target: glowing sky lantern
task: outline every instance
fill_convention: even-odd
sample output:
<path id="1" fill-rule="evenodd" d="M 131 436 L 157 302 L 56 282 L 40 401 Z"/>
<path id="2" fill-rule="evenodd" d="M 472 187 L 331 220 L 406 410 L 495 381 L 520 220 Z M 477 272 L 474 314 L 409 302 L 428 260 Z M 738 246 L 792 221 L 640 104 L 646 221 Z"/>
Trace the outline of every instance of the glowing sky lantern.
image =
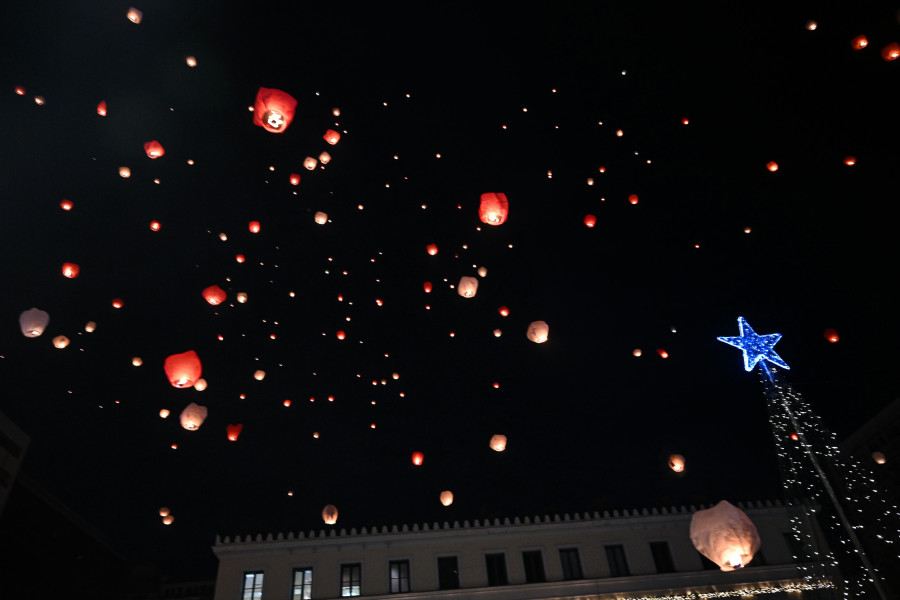
<path id="1" fill-rule="evenodd" d="M 891 61 L 895 60 L 900 57 L 900 44 L 895 42 L 887 45 L 882 49 L 881 54 L 882 58 L 886 61 Z"/>
<path id="2" fill-rule="evenodd" d="M 685 461 L 683 456 L 679 454 L 673 454 L 669 456 L 668 463 L 669 468 L 675 472 L 679 473 L 684 471 L 685 467 Z"/>
<path id="3" fill-rule="evenodd" d="M 193 56 L 189 56 L 187 57 L 186 58 L 186 64 L 190 67 L 196 67 L 197 65 L 197 61 L 195 57 Z"/>
<path id="4" fill-rule="evenodd" d="M 124 307 L 124 301 L 120 298 L 114 298 L 111 303 L 114 309 L 120 309 Z"/>
<path id="5" fill-rule="evenodd" d="M 311 157 L 307 157 L 304 159 L 303 166 L 308 170 L 314 170 L 317 165 L 317 159 Z"/>
<path id="6" fill-rule="evenodd" d="M 722 571 L 730 571 L 745 567 L 751 560 L 760 547 L 760 538 L 755 526 L 745 513 L 723 499 L 713 508 L 696 511 L 692 517 L 690 527 L 690 538 L 695 548 L 702 554 L 718 565 Z"/>
<path id="7" fill-rule="evenodd" d="M 503 317 L 507 317 L 510 313 L 509 309 L 505 306 L 502 306 L 498 308 L 498 313 Z"/>
<path id="8" fill-rule="evenodd" d="M 437 254 L 438 252 L 438 246 L 435 244 L 430 244 L 426 246 L 426 250 L 429 255 L 433 256 Z"/>
<path id="9" fill-rule="evenodd" d="M 863 49 L 868 46 L 868 41 L 866 35 L 858 35 L 851 40 L 851 45 L 853 49 L 858 50 Z"/>
<path id="10" fill-rule="evenodd" d="M 502 193 L 482 193 L 479 209 L 479 217 L 482 222 L 489 225 L 497 226 L 505 223 L 508 217 L 509 209 L 508 201 L 506 195 Z"/>
<path id="11" fill-rule="evenodd" d="M 882 465 L 886 463 L 886 458 L 883 453 L 879 451 L 872 452 L 872 457 L 876 464 Z"/>
<path id="12" fill-rule="evenodd" d="M 491 437 L 489 444 L 490 448 L 497 452 L 501 452 L 505 450 L 507 445 L 507 436 L 500 434 L 496 434 Z"/>
<path id="13" fill-rule="evenodd" d="M 824 336 L 829 342 L 834 343 L 838 342 L 839 338 L 838 334 L 836 330 L 832 328 L 829 328 L 824 331 Z"/>
<path id="14" fill-rule="evenodd" d="M 857 160 L 855 156 L 849 156 L 849 155 L 845 157 L 843 161 L 844 165 L 849 166 L 853 166 L 856 164 Z"/>
<path id="15" fill-rule="evenodd" d="M 246 303 L 248 299 L 248 294 L 244 292 L 240 292 L 236 294 L 236 298 L 239 303 Z"/>
<path id="16" fill-rule="evenodd" d="M 227 297 L 227 292 L 217 285 L 213 285 L 203 289 L 202 294 L 203 298 L 211 305 L 218 305 L 225 301 Z"/>
<path id="17" fill-rule="evenodd" d="M 143 17 L 143 13 L 139 10 L 133 7 L 130 7 L 126 15 L 126 18 L 133 23 L 137 24 L 141 23 Z"/>
<path id="18" fill-rule="evenodd" d="M 193 386 L 200 377 L 202 373 L 202 365 L 198 355 L 192 350 L 183 353 L 170 355 L 165 359 L 164 366 L 164 370 L 171 385 L 177 388 L 185 388 Z"/>
<path id="19" fill-rule="evenodd" d="M 534 321 L 528 326 L 527 333 L 527 339 L 536 343 L 543 343 L 547 341 L 549 337 L 549 327 L 547 323 L 543 321 Z"/>
<path id="20" fill-rule="evenodd" d="M 770 172 L 774 172 L 778 170 L 779 169 L 779 165 L 774 161 L 769 161 L 766 166 L 767 168 Z"/>
<path id="21" fill-rule="evenodd" d="M 96 111 L 99 116 L 107 116 L 107 104 L 105 101 L 101 101 L 96 107 Z"/>
<path id="22" fill-rule="evenodd" d="M 338 132 L 331 129 L 328 129 L 323 136 L 323 139 L 330 145 L 336 145 L 340 139 L 341 135 Z"/>
<path id="23" fill-rule="evenodd" d="M 586 227 L 592 228 L 596 225 L 597 219 L 595 215 L 591 214 L 587 214 L 584 218 L 584 223 Z"/>
<path id="24" fill-rule="evenodd" d="M 69 338 L 63 335 L 60 335 L 53 338 L 52 343 L 55 348 L 60 349 L 66 348 L 70 342 Z"/>
<path id="25" fill-rule="evenodd" d="M 314 216 L 314 221 L 318 224 L 323 225 L 327 223 L 328 217 L 327 213 L 321 211 L 317 211 Z"/>
<path id="26" fill-rule="evenodd" d="M 457 289 L 459 295 L 465 298 L 471 298 L 476 295 L 478 286 L 478 281 L 475 277 L 463 276 L 460 280 Z"/>
<path id="27" fill-rule="evenodd" d="M 132 365 L 136 367 L 140 367 L 143 363 L 142 358 L 138 356 L 134 356 L 132 359 Z"/>
<path id="28" fill-rule="evenodd" d="M 228 441 L 237 441 L 238 438 L 242 430 L 242 424 L 233 425 L 229 424 L 226 429 Z"/>
<path id="29" fill-rule="evenodd" d="M 168 507 L 161 507 L 159 510 L 159 516 L 161 517 L 165 517 L 169 515 L 171 511 Z"/>
<path id="30" fill-rule="evenodd" d="M 80 271 L 80 266 L 74 263 L 63 263 L 61 271 L 64 277 L 69 278 L 76 278 Z"/>
<path id="31" fill-rule="evenodd" d="M 453 493 L 448 490 L 441 492 L 440 497 L 440 501 L 443 506 L 450 506 L 453 502 Z"/>
<path id="32" fill-rule="evenodd" d="M 322 517 L 325 524 L 332 525 L 336 524 L 338 517 L 338 512 L 337 508 L 333 505 L 329 504 L 324 507 L 322 511 Z"/>
<path id="33" fill-rule="evenodd" d="M 486 267 L 482 266 L 480 266 L 477 270 L 477 272 L 478 276 L 483 278 L 486 277 L 488 271 Z"/>
<path id="34" fill-rule="evenodd" d="M 96 322 L 92 321 L 90 321 L 86 323 L 84 328 L 85 332 L 91 333 L 95 331 L 97 326 Z"/>
<path id="35" fill-rule="evenodd" d="M 164 419 L 169 417 L 171 412 L 167 409 L 161 409 L 159 412 L 159 416 Z"/>
<path id="36" fill-rule="evenodd" d="M 71 211 L 74 205 L 72 201 L 65 199 L 60 202 L 60 206 L 63 210 L 67 211 Z"/>
<path id="37" fill-rule="evenodd" d="M 639 202 L 639 198 L 637 194 L 632 194 L 628 196 L 628 200 L 630 204 L 635 205 Z"/>
<path id="38" fill-rule="evenodd" d="M 289 178 L 290 184 L 295 186 L 299 185 L 300 181 L 301 181 L 301 177 L 299 174 L 295 173 L 291 173 Z"/>
<path id="39" fill-rule="evenodd" d="M 657 349 L 657 352 L 661 358 L 665 359 L 669 357 L 669 355 L 667 351 L 663 349 Z"/>
<path id="40" fill-rule="evenodd" d="M 131 176 L 131 172 L 130 168 L 125 166 L 121 166 L 118 171 L 121 178 L 130 178 Z"/>
<path id="41" fill-rule="evenodd" d="M 328 152 L 322 151 L 324 152 L 321 152 L 318 158 L 320 163 L 324 165 L 329 163 L 330 162 L 332 157 L 331 156 Z"/>
<path id="42" fill-rule="evenodd" d="M 192 402 L 183 410 L 180 416 L 180 423 L 183 428 L 190 431 L 194 431 L 198 429 L 206 419 L 208 412 L 207 408 Z"/>
<path id="43" fill-rule="evenodd" d="M 274 133 L 282 133 L 288 128 L 294 117 L 298 101 L 282 90 L 260 87 L 254 104 L 253 121 L 255 125 L 263 127 L 266 131 Z"/>
<path id="44" fill-rule="evenodd" d="M 244 263 L 246 261 L 246 257 L 242 254 L 236 254 L 235 257 L 236 262 L 240 263 Z"/>
<path id="45" fill-rule="evenodd" d="M 251 233 L 259 233 L 260 229 L 261 229 L 261 225 L 259 221 L 250 221 L 248 224 L 248 228 Z"/>
<path id="46" fill-rule="evenodd" d="M 200 378 L 194 383 L 193 388 L 197 391 L 203 391 L 207 389 L 208 385 L 207 381 L 203 378 Z"/>
<path id="47" fill-rule="evenodd" d="M 256 370 L 253 375 L 253 378 L 258 381 L 262 381 L 265 377 L 266 376 L 266 372 L 262 370 Z"/>
<path id="48" fill-rule="evenodd" d="M 423 283 L 423 289 L 425 293 L 431 293 L 433 289 L 433 286 L 431 282 L 427 281 Z"/>
<path id="49" fill-rule="evenodd" d="M 336 336 L 338 340 L 343 340 L 346 338 L 346 334 L 344 331 L 340 330 L 336 332 Z"/>
<path id="50" fill-rule="evenodd" d="M 149 158 L 154 159 L 158 158 L 164 155 L 165 151 L 162 144 L 155 140 L 145 142 L 143 147 L 145 152 Z"/>
<path id="51" fill-rule="evenodd" d="M 424 453 L 417 451 L 412 453 L 411 460 L 414 465 L 419 466 L 423 464 L 424 460 Z"/>
<path id="52" fill-rule="evenodd" d="M 161 226 L 160 222 L 155 220 L 151 222 L 149 226 L 151 230 L 155 232 L 160 230 Z"/>
<path id="53" fill-rule="evenodd" d="M 174 516 L 170 514 L 162 518 L 162 523 L 165 525 L 171 525 L 174 521 Z"/>

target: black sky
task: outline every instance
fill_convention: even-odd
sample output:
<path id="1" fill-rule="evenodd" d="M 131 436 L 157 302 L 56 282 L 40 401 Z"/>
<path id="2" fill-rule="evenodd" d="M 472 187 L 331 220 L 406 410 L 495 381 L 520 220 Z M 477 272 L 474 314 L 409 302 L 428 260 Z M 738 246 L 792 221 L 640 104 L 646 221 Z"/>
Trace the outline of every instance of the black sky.
<path id="1" fill-rule="evenodd" d="M 569 3 L 373 4 L 361 10 L 339 3 L 143 2 L 141 25 L 126 20 L 127 3 L 5 3 L 0 14 L 0 244 L 2 248 L 1 409 L 33 438 L 23 469 L 92 523 L 133 560 L 187 573 L 210 568 L 213 535 L 321 528 L 321 506 L 338 505 L 341 527 L 778 497 L 780 487 L 761 389 L 754 375 L 743 373 L 739 352 L 714 339 L 736 334 L 739 314 L 760 333 L 783 332 L 777 351 L 791 365 L 790 380 L 842 438 L 897 396 L 894 215 L 897 64 L 880 59 L 881 47 L 900 38 L 895 6 L 796 8 Z M 253 126 L 248 110 L 260 86 L 286 90 L 300 102 L 294 123 L 280 136 Z M 166 356 L 192 349 L 200 355 L 209 390 L 171 388 L 161 368 Z M 492 228 L 477 221 L 479 195 L 506 192 L 511 204 L 509 222 Z M 18 314 L 35 305 L 51 314 L 44 336 L 28 340 L 18 332 Z M 448 288 L 477 264 L 489 268 L 476 297 L 465 301 Z M 209 406 L 209 418 L 196 433 L 180 429 L 176 416 L 190 401 Z M 550 342 L 537 346 L 524 337 L 533 319 L 550 323 Z M 229 303 L 212 308 L 199 293 L 213 283 L 229 291 Z M 334 159 L 324 170 L 306 171 L 300 163 L 328 149 Z M 669 453 L 684 454 L 688 469 L 678 476 L 665 467 Z M 144 141 L 160 140 L 167 154 L 152 162 L 143 152 Z M 486 444 L 494 432 L 509 436 L 508 450 L 495 454 Z M 321 138 L 328 127 L 346 132 L 332 149 Z M 74 281 L 59 274 L 67 260 L 82 266 Z M 237 443 L 224 436 L 229 423 L 244 423 Z M 176 523 L 165 528 L 156 513 L 169 505 Z M 849 41 L 864 32 L 871 46 L 854 52 Z M 60 333 L 73 339 L 64 351 L 49 344 Z M 451 508 L 437 502 L 444 488 L 457 497 Z M 836 345 L 822 337 L 829 326 L 841 334 Z M 312 222 L 319 209 L 332 219 L 325 227 Z M 409 463 L 415 450 L 425 452 L 424 466 Z M 596 228 L 582 225 L 586 213 L 597 215 Z M 100 100 L 108 102 L 108 117 L 95 114 Z"/>

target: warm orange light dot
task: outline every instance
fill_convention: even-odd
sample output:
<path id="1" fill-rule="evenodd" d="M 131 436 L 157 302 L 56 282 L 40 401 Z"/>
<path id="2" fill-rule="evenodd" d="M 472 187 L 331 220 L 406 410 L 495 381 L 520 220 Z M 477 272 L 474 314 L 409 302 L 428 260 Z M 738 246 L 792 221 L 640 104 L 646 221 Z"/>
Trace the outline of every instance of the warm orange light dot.
<path id="1" fill-rule="evenodd" d="M 96 107 L 96 111 L 99 116 L 106 116 L 107 114 L 107 105 L 105 101 L 101 101 Z"/>
<path id="2" fill-rule="evenodd" d="M 76 278 L 80 271 L 80 266 L 74 263 L 64 263 L 62 266 L 62 274 L 67 278 Z"/>
<path id="3" fill-rule="evenodd" d="M 685 118 L 681 120 L 683 125 L 688 125 L 689 123 L 689 119 Z"/>
<path id="4" fill-rule="evenodd" d="M 240 263 L 244 263 L 246 259 L 244 255 L 242 254 L 237 254 L 235 257 L 236 262 Z"/>
<path id="5" fill-rule="evenodd" d="M 428 254 L 433 256 L 437 254 L 438 252 L 438 246 L 435 244 L 430 244 L 426 246 L 426 250 Z"/>
<path id="6" fill-rule="evenodd" d="M 68 211 L 72 209 L 74 205 L 72 201 L 65 199 L 61 201 L 60 206 L 63 210 Z"/>
<path id="7" fill-rule="evenodd" d="M 122 299 L 116 298 L 112 300 L 112 306 L 116 309 L 121 309 L 124 305 L 124 303 Z"/>
<path id="8" fill-rule="evenodd" d="M 593 228 L 596 224 L 597 220 L 595 215 L 589 214 L 587 214 L 584 219 L 584 223 L 586 227 Z"/>
<path id="9" fill-rule="evenodd" d="M 248 225 L 248 228 L 251 233 L 258 233 L 260 230 L 261 226 L 259 222 L 257 221 L 250 221 Z"/>
<path id="10" fill-rule="evenodd" d="M 868 46 L 868 41 L 865 35 L 858 35 L 852 39 L 851 44 L 852 48 L 856 50 L 860 50 Z"/>
<path id="11" fill-rule="evenodd" d="M 602 166 L 598 168 L 598 170 L 600 173 L 604 173 L 606 172 L 606 168 L 603 166 Z"/>
<path id="12" fill-rule="evenodd" d="M 855 165 L 857 161 L 856 157 L 852 156 L 846 156 L 843 162 L 846 166 L 853 166 Z"/>
<path id="13" fill-rule="evenodd" d="M 510 312 L 507 306 L 501 306 L 498 310 L 499 314 L 504 317 L 508 316 Z"/>
<path id="14" fill-rule="evenodd" d="M 495 389 L 499 389 L 500 385 L 499 382 L 494 382 L 493 384 L 493 388 Z"/>
<path id="15" fill-rule="evenodd" d="M 412 453 L 411 460 L 414 465 L 419 466 L 423 464 L 424 460 L 424 453 L 417 451 Z"/>
<path id="16" fill-rule="evenodd" d="M 150 225 L 150 229 L 153 231 L 159 231 L 161 226 L 160 222 L 156 221 L 151 221 Z"/>
<path id="17" fill-rule="evenodd" d="M 642 350 L 639 348 L 637 348 L 633 350 L 633 356 L 637 357 L 641 357 L 642 355 Z"/>
<path id="18" fill-rule="evenodd" d="M 636 205 L 638 203 L 639 199 L 638 195 L 634 194 L 630 194 L 632 195 L 629 195 L 628 200 L 632 205 Z"/>
<path id="19" fill-rule="evenodd" d="M 290 184 L 295 186 L 299 185 L 301 178 L 299 174 L 293 173 L 290 176 Z"/>
<path id="20" fill-rule="evenodd" d="M 891 61 L 895 60 L 900 57 L 900 44 L 896 43 L 891 43 L 884 47 L 881 52 L 882 58 L 886 61 Z"/>
<path id="21" fill-rule="evenodd" d="M 839 336 L 836 330 L 832 328 L 829 328 L 824 331 L 824 336 L 829 342 L 833 343 L 837 343 L 839 340 Z"/>
<path id="22" fill-rule="evenodd" d="M 195 57 L 193 56 L 189 56 L 187 57 L 186 58 L 186 64 L 190 67 L 196 67 L 197 65 L 197 61 Z"/>
<path id="23" fill-rule="evenodd" d="M 773 161 L 769 161 L 766 166 L 767 168 L 770 172 L 774 172 L 778 170 L 779 169 L 779 165 L 777 163 Z"/>
<path id="24" fill-rule="evenodd" d="M 616 136 L 618 137 L 622 137 L 624 134 L 623 130 L 620 129 L 616 131 Z"/>
<path id="25" fill-rule="evenodd" d="M 662 349 L 658 349 L 657 351 L 660 357 L 664 359 L 668 358 L 669 356 L 670 355 L 666 351 Z"/>
<path id="26" fill-rule="evenodd" d="M 431 293 L 433 288 L 432 283 L 430 282 L 424 282 L 423 287 L 425 293 Z"/>
<path id="27" fill-rule="evenodd" d="M 22 96 L 26 93 L 24 88 L 22 87 L 16 87 L 14 91 L 15 91 L 16 94 Z"/>

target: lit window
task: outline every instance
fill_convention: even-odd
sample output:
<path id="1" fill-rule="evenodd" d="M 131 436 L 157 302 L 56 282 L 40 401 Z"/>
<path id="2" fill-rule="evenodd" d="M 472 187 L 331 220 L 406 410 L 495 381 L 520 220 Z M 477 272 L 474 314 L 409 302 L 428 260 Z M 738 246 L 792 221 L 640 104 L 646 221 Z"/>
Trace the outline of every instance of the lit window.
<path id="1" fill-rule="evenodd" d="M 676 571 L 669 546 L 666 541 L 650 542 L 650 547 L 657 573 L 670 573 Z"/>
<path id="2" fill-rule="evenodd" d="M 295 568 L 294 572 L 292 600 L 310 600 L 312 597 L 312 568 Z"/>
<path id="3" fill-rule="evenodd" d="M 541 550 L 534 550 L 532 551 L 523 551 L 522 555 L 525 572 L 526 583 L 536 583 L 545 582 L 546 580 Z"/>
<path id="4" fill-rule="evenodd" d="M 508 581 L 505 557 L 503 553 L 485 554 L 488 579 L 488 586 L 508 585 Z"/>
<path id="5" fill-rule="evenodd" d="M 256 600 L 262 598 L 263 574 L 262 570 L 255 572 L 248 572 L 244 573 L 242 600 Z"/>
<path id="6" fill-rule="evenodd" d="M 630 575 L 624 550 L 624 546 L 620 545 L 610 545 L 605 547 L 607 558 L 609 565 L 611 577 L 621 577 Z"/>
<path id="7" fill-rule="evenodd" d="M 458 567 L 458 561 L 456 556 L 450 556 L 448 557 L 440 557 L 437 559 L 438 571 L 438 583 L 439 589 L 457 589 L 460 587 Z"/>
<path id="8" fill-rule="evenodd" d="M 360 584 L 361 580 L 361 566 L 358 562 L 354 564 L 345 564 L 341 566 L 341 597 L 361 596 Z"/>
<path id="9" fill-rule="evenodd" d="M 399 560 L 397 561 L 390 561 L 390 593 L 406 592 L 410 591 L 409 560 Z"/>
<path id="10" fill-rule="evenodd" d="M 582 579 L 583 577 L 578 550 L 577 548 L 565 548 L 559 550 L 560 558 L 564 579 L 569 580 Z"/>

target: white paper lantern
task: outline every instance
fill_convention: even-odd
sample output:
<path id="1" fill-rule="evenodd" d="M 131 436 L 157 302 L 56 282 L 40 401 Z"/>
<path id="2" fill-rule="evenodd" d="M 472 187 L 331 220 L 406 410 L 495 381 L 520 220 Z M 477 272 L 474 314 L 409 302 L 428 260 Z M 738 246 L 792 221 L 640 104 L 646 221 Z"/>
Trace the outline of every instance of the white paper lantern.
<path id="1" fill-rule="evenodd" d="M 180 416 L 180 421 L 183 428 L 187 430 L 192 431 L 199 429 L 199 428 L 207 417 L 208 412 L 206 407 L 191 403 L 183 410 Z"/>
<path id="2" fill-rule="evenodd" d="M 695 512 L 690 523 L 690 538 L 695 548 L 702 554 L 714 562 L 725 572 L 745 567 L 760 548 L 760 538 L 756 527 L 745 513 L 725 500 L 721 500 L 715 507 Z"/>
<path id="3" fill-rule="evenodd" d="M 36 308 L 32 308 L 20 314 L 19 322 L 22 333 L 27 337 L 32 338 L 39 337 L 44 331 L 49 322 L 49 314 Z"/>

